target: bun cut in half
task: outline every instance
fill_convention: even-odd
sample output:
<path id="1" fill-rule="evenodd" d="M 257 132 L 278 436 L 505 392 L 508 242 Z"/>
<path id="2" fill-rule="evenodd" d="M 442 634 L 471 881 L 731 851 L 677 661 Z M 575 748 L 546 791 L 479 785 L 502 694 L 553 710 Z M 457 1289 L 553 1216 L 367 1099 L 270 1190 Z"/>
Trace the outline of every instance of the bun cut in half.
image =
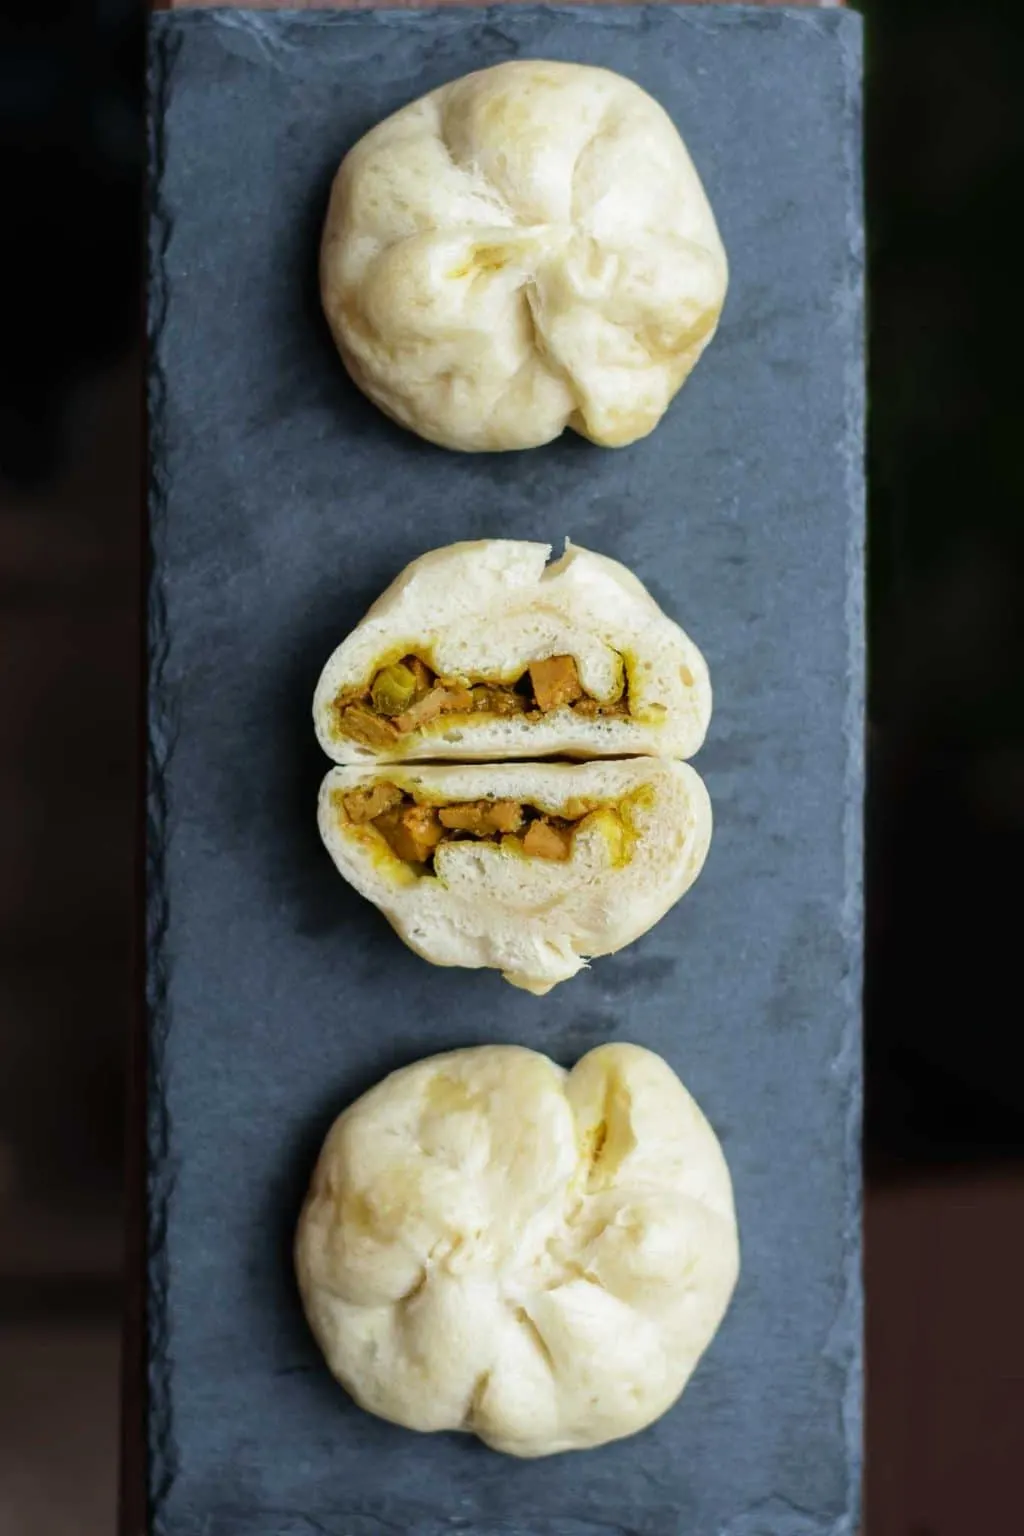
<path id="1" fill-rule="evenodd" d="M 338 763 L 404 762 L 419 760 L 489 761 L 557 756 L 590 759 L 643 755 L 687 759 L 702 745 L 712 708 L 707 665 L 696 646 L 627 568 L 611 559 L 573 545 L 550 566 L 547 543 L 495 539 L 454 544 L 428 553 L 410 563 L 329 658 L 315 692 L 313 711 L 317 737 L 328 756 Z"/>
<path id="2" fill-rule="evenodd" d="M 703 781 L 688 765 L 676 761 L 638 758 L 585 763 L 515 763 L 331 769 L 322 785 L 319 803 L 320 834 L 339 871 L 362 895 L 378 906 L 407 945 L 434 965 L 498 968 L 508 982 L 540 996 L 578 972 L 589 957 L 614 953 L 650 929 L 686 891 L 700 873 L 711 837 L 711 806 Z"/>

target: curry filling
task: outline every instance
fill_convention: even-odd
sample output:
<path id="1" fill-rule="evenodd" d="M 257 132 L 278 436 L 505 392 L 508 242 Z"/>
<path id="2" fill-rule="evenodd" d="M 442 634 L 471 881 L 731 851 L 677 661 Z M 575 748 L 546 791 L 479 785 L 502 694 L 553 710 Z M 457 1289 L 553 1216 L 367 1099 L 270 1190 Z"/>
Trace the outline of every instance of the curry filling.
<path id="1" fill-rule="evenodd" d="M 379 669 L 363 691 L 344 690 L 332 703 L 336 733 L 373 749 L 384 750 L 395 745 L 403 735 L 420 730 L 445 715 L 521 716 L 534 722 L 555 709 L 566 707 L 585 719 L 630 714 L 626 669 L 619 697 L 604 703 L 585 692 L 573 656 L 555 656 L 531 663 L 514 683 L 467 683 L 438 676 L 420 657 L 410 654 Z"/>
<path id="2" fill-rule="evenodd" d="M 481 800 L 443 804 L 422 803 L 393 783 L 381 781 L 366 787 L 336 794 L 349 825 L 374 828 L 398 858 L 410 864 L 431 867 L 436 850 L 442 843 L 467 840 L 494 842 L 525 856 L 563 862 L 571 857 L 575 831 L 588 816 L 603 815 L 606 832 L 614 833 L 618 857 L 624 853 L 627 827 L 616 807 L 576 801 L 565 806 L 570 815 L 555 815 L 519 800 Z"/>

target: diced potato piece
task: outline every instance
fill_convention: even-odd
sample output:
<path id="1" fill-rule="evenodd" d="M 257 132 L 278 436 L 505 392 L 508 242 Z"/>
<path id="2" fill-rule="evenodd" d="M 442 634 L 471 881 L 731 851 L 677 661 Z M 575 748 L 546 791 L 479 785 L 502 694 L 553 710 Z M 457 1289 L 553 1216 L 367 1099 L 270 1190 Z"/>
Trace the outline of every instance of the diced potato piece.
<path id="1" fill-rule="evenodd" d="M 349 821 L 357 825 L 364 824 L 399 805 L 402 800 L 402 791 L 392 784 L 385 782 L 378 782 L 364 789 L 355 790 L 343 796 L 343 805 Z"/>
<path id="2" fill-rule="evenodd" d="M 620 866 L 628 861 L 630 849 L 630 842 L 626 827 L 621 816 L 613 806 L 604 806 L 593 812 L 583 824 L 587 827 L 597 830 L 604 839 L 610 860 L 614 864 Z"/>
<path id="3" fill-rule="evenodd" d="M 396 719 L 395 723 L 401 733 L 419 729 L 442 713 L 462 712 L 473 710 L 473 699 L 470 690 L 459 686 L 449 687 L 435 686 L 422 698 L 413 704 Z"/>
<path id="4" fill-rule="evenodd" d="M 518 831 L 523 819 L 522 805 L 514 801 L 479 801 L 443 807 L 439 813 L 442 825 L 449 829 L 469 832 L 484 837 L 497 833 L 512 833 Z"/>
<path id="5" fill-rule="evenodd" d="M 380 714 L 388 716 L 398 716 L 411 705 L 417 690 L 417 680 L 413 671 L 401 662 L 385 667 L 378 671 L 372 682 L 370 691 L 374 709 Z"/>
<path id="6" fill-rule="evenodd" d="M 542 712 L 547 712 L 582 698 L 583 693 L 574 659 L 570 656 L 557 656 L 531 663 L 528 669 L 537 705 Z"/>
<path id="7" fill-rule="evenodd" d="M 489 807 L 489 819 L 494 831 L 504 834 L 518 832 L 522 825 L 524 817 L 523 807 L 518 801 L 493 801 Z"/>
<path id="8" fill-rule="evenodd" d="M 368 747 L 381 749 L 393 746 L 398 738 L 398 732 L 391 721 L 377 714 L 363 703 L 353 703 L 337 712 L 337 729 L 344 735 Z"/>
<path id="9" fill-rule="evenodd" d="M 612 652 L 614 672 L 612 684 L 607 694 L 601 701 L 602 707 L 606 709 L 613 709 L 618 704 L 624 704 L 628 683 L 628 673 L 625 659 L 620 653 Z"/>
<path id="10" fill-rule="evenodd" d="M 489 825 L 487 804 L 483 802 L 472 802 L 442 807 L 439 812 L 440 821 L 444 827 L 453 830 L 469 832 L 479 836 L 488 836 L 494 829 Z"/>
<path id="11" fill-rule="evenodd" d="M 546 820 L 538 819 L 531 823 L 523 840 L 523 850 L 528 855 L 556 861 L 566 861 L 570 857 L 572 845 L 572 836 L 570 831 L 556 827 Z"/>
<path id="12" fill-rule="evenodd" d="M 390 810 L 373 822 L 398 857 L 408 862 L 417 863 L 426 862 L 442 838 L 443 832 L 436 810 L 428 806 L 409 805 L 403 809 Z"/>

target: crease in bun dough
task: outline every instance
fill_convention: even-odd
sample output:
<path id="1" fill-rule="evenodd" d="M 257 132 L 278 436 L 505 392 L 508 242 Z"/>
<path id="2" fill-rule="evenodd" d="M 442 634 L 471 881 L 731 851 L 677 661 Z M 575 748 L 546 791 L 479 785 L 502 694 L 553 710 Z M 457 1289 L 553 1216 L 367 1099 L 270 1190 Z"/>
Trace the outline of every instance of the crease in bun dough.
<path id="1" fill-rule="evenodd" d="M 635 1433 L 662 1415 L 679 1397 L 725 1314 L 739 1273 L 739 1243 L 729 1171 L 717 1138 L 698 1106 L 666 1062 L 637 1046 L 610 1043 L 588 1054 L 568 1073 L 541 1054 L 511 1046 L 481 1046 L 423 1060 L 386 1078 L 340 1115 L 325 1141 L 299 1222 L 295 1246 L 296 1272 L 308 1321 L 332 1372 L 362 1409 L 417 1431 L 468 1430 L 498 1451 L 526 1458 L 592 1447 Z"/>
<path id="2" fill-rule="evenodd" d="M 328 756 L 339 762 L 537 758 L 554 755 L 587 758 L 644 754 L 686 758 L 699 750 L 712 712 L 707 664 L 694 644 L 625 565 L 568 543 L 564 556 L 548 566 L 549 544 L 496 539 L 459 543 L 426 553 L 407 566 L 328 660 L 316 688 L 313 710 L 318 739 Z"/>
<path id="3" fill-rule="evenodd" d="M 587 958 L 614 953 L 650 929 L 690 887 L 704 863 L 711 835 L 711 804 L 701 778 L 685 763 L 647 758 L 588 762 L 333 768 L 323 781 L 319 803 L 319 832 L 341 875 L 382 911 L 407 946 L 435 965 L 496 968 L 512 984 L 540 996 L 584 968 Z"/>
<path id="4" fill-rule="evenodd" d="M 611 71 L 572 63 L 513 61 L 467 75 L 404 107 L 367 133 L 344 158 L 334 182 L 322 238 L 320 268 L 323 307 L 342 358 L 355 383 L 389 416 L 433 443 L 461 451 L 519 450 L 549 442 L 568 426 L 598 444 L 621 447 L 652 431 L 715 332 L 727 289 L 726 255 L 705 192 L 681 137 L 664 109 L 636 84 Z"/>

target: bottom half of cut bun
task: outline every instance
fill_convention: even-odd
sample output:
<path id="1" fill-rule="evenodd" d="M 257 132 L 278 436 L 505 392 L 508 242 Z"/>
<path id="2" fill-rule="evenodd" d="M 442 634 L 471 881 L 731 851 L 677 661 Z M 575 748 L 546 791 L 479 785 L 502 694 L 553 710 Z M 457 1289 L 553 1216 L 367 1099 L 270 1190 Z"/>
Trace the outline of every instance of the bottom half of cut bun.
<path id="1" fill-rule="evenodd" d="M 339 871 L 364 896 L 379 907 L 401 937 L 415 952 L 436 965 L 497 968 L 513 984 L 540 995 L 580 971 L 588 958 L 614 953 L 652 928 L 687 890 L 701 870 L 711 838 L 711 805 L 701 777 L 685 763 L 651 758 L 589 762 L 332 769 L 321 785 L 319 831 Z"/>

